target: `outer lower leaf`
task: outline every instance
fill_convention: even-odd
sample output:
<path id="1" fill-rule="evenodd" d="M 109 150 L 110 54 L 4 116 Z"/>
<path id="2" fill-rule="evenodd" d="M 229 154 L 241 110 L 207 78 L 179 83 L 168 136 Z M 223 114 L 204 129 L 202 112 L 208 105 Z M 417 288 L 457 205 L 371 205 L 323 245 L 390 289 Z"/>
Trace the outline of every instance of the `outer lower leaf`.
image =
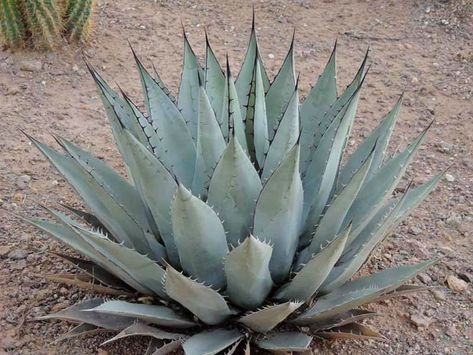
<path id="1" fill-rule="evenodd" d="M 158 159 L 141 144 L 131 135 L 127 133 L 128 147 L 136 168 L 134 173 L 136 186 L 149 208 L 152 215 L 158 226 L 160 235 L 166 247 L 166 253 L 171 264 L 175 265 L 179 265 L 179 258 L 173 235 L 170 211 L 170 206 L 177 189 L 177 184 L 171 174 Z"/>
<path id="2" fill-rule="evenodd" d="M 405 265 L 390 269 L 351 281 L 329 293 L 319 298 L 315 304 L 305 312 L 295 319 L 295 323 L 302 324 L 310 324 L 311 322 L 326 319 L 340 313 L 369 302 L 375 299 L 381 294 L 391 291 L 434 263 L 434 259 L 414 265 Z"/>
<path id="3" fill-rule="evenodd" d="M 107 233 L 107 234 L 111 234 L 110 233 L 102 223 L 92 214 L 82 210 L 77 209 L 65 204 L 61 203 L 59 203 L 59 204 L 67 209 L 82 220 L 86 222 L 94 228 L 100 229 Z"/>
<path id="4" fill-rule="evenodd" d="M 195 171 L 192 186 L 194 194 L 202 196 L 206 196 L 211 177 L 216 166 L 225 149 L 225 141 L 211 105 L 204 88 L 200 86 L 199 95 L 198 128 L 197 134 L 196 155 Z"/>
<path id="5" fill-rule="evenodd" d="M 285 112 L 280 121 L 270 146 L 265 160 L 264 169 L 262 175 L 262 180 L 265 181 L 272 173 L 274 171 L 297 141 L 300 133 L 299 124 L 299 99 L 297 85 L 293 90 L 292 96 L 290 99 Z"/>
<path id="6" fill-rule="evenodd" d="M 261 168 L 264 164 L 265 156 L 269 148 L 267 115 L 263 82 L 262 81 L 260 64 L 257 61 L 255 68 L 255 95 L 254 118 L 254 124 L 253 128 L 255 153 L 256 159 Z"/>
<path id="7" fill-rule="evenodd" d="M 347 162 L 340 170 L 338 178 L 338 188 L 339 190 L 349 182 L 351 178 L 363 163 L 367 160 L 376 145 L 374 153 L 373 160 L 368 174 L 367 181 L 373 176 L 380 167 L 383 161 L 386 150 L 396 121 L 399 114 L 402 102 L 402 96 L 401 96 L 394 107 L 383 119 L 379 124 L 371 133 L 357 148 L 353 154 L 351 154 Z"/>
<path id="8" fill-rule="evenodd" d="M 37 318 L 41 320 L 52 319 L 58 319 L 81 323 L 90 324 L 99 327 L 112 330 L 120 330 L 129 326 L 135 322 L 133 318 L 118 316 L 104 315 L 97 312 L 86 312 L 85 310 L 98 306 L 106 300 L 99 298 L 94 298 L 74 305 L 56 313 L 55 313 Z"/>
<path id="9" fill-rule="evenodd" d="M 317 226 L 313 226 L 309 231 L 315 230 L 315 231 L 308 247 L 302 251 L 299 258 L 300 262 L 304 262 L 308 260 L 308 256 L 316 252 L 325 244 L 335 236 L 343 226 L 344 219 L 347 213 L 349 208 L 355 199 L 361 188 L 368 174 L 373 158 L 373 151 L 369 158 L 364 163 L 344 188 L 331 202 Z"/>
<path id="10" fill-rule="evenodd" d="M 290 269 L 298 243 L 302 211 L 303 196 L 302 185 L 299 174 L 299 146 L 297 143 L 288 154 L 283 162 L 268 180 L 261 193 L 256 205 L 254 220 L 254 229 L 253 234 L 257 237 L 269 241 L 273 247 L 273 252 L 270 264 L 271 275 L 274 281 L 278 283 L 282 281 L 287 275 Z"/>
<path id="11" fill-rule="evenodd" d="M 140 75 L 148 106 L 149 113 L 153 127 L 158 135 L 158 139 L 155 153 L 160 160 L 168 170 L 172 171 L 185 185 L 190 186 L 193 178 L 195 159 L 195 146 L 191 134 L 182 114 L 172 101 L 155 80 L 150 75 L 136 56 L 135 58 Z"/>
<path id="12" fill-rule="evenodd" d="M 221 352 L 242 338 L 244 335 L 237 330 L 213 329 L 215 330 L 205 331 L 191 337 L 183 343 L 183 348 L 186 355 L 213 355 Z"/>
<path id="13" fill-rule="evenodd" d="M 354 95 L 347 104 L 340 112 L 330 126 L 321 139 L 316 151 L 303 179 L 304 193 L 304 210 L 303 219 L 305 235 L 304 240 L 311 240 L 307 233 L 311 233 L 313 226 L 317 224 L 329 200 L 332 189 L 334 185 L 345 144 L 346 138 L 355 115 L 359 97 L 359 91 L 356 91 Z"/>
<path id="14" fill-rule="evenodd" d="M 158 348 L 153 352 L 147 353 L 144 355 L 166 355 L 171 353 L 174 351 L 178 350 L 182 345 L 183 341 L 182 339 L 178 339 L 167 343 L 163 345 Z M 159 343 L 162 344 L 162 342 Z"/>
<path id="15" fill-rule="evenodd" d="M 146 322 L 162 326 L 174 328 L 188 328 L 197 325 L 195 323 L 178 314 L 170 308 L 164 306 L 144 304 L 132 303 L 117 300 L 115 301 L 111 301 L 105 302 L 98 306 L 90 309 L 92 311 L 112 315 L 130 317 L 140 319 Z"/>
<path id="16" fill-rule="evenodd" d="M 278 304 L 273 306 L 269 306 L 257 311 L 253 312 L 238 319 L 238 323 L 239 322 L 250 328 L 255 331 L 262 333 L 267 332 L 271 330 L 286 319 L 290 315 L 301 306 L 305 302 L 285 302 L 287 303 Z"/>
<path id="17" fill-rule="evenodd" d="M 269 263 L 271 258 L 272 250 L 271 246 L 262 242 L 250 235 L 244 242 L 230 252 L 225 259 L 225 273 L 227 281 L 227 287 L 226 292 L 233 303 L 246 309 L 253 309 L 259 307 L 264 301 L 272 288 L 273 284 L 269 270 Z"/>
<path id="18" fill-rule="evenodd" d="M 210 325 L 214 325 L 220 323 L 233 314 L 223 297 L 216 291 L 183 275 L 169 265 L 166 271 L 165 288 L 168 295 L 190 311 L 205 323 Z"/>
<path id="19" fill-rule="evenodd" d="M 213 109 L 216 113 L 220 112 L 223 102 L 223 95 L 225 87 L 225 76 L 217 59 L 211 47 L 206 32 L 206 50 L 205 73 L 205 89 L 209 98 L 211 105 Z M 224 131 L 224 135 L 227 136 L 229 133 Z M 221 125 L 223 131 L 224 129 L 225 125 Z M 228 131 L 228 124 L 227 129 Z"/>
<path id="20" fill-rule="evenodd" d="M 324 330 L 342 326 L 351 323 L 359 321 L 377 316 L 381 316 L 382 314 L 374 312 L 358 309 L 354 309 L 338 314 L 331 318 L 317 322 L 310 323 L 311 330 Z"/>
<path id="21" fill-rule="evenodd" d="M 149 251 L 148 243 L 138 222 L 131 217 L 127 212 L 124 206 L 108 193 L 100 183 L 86 170 L 79 165 L 73 158 L 66 156 L 60 154 L 51 148 L 29 137 L 35 145 L 49 160 L 56 168 L 69 182 L 84 200 L 92 211 L 113 235 L 116 239 L 130 247 L 134 247 L 144 253 Z"/>
<path id="22" fill-rule="evenodd" d="M 306 301 L 312 297 L 315 294 L 338 260 L 342 253 L 351 228 L 349 226 L 345 231 L 324 248 L 314 255 L 312 257 L 308 263 L 298 272 L 290 282 L 279 289 L 275 296 L 277 299 L 286 300 L 296 299 Z"/>
<path id="23" fill-rule="evenodd" d="M 269 139 L 272 140 L 276 130 L 279 125 L 279 122 L 282 118 L 293 95 L 296 82 L 294 60 L 294 36 L 293 36 L 289 50 L 285 59 L 279 71 L 266 94 L 267 119 L 267 123 L 269 134 Z"/>
<path id="24" fill-rule="evenodd" d="M 102 332 L 104 333 L 109 332 L 109 330 L 85 323 L 80 323 L 80 324 L 73 328 L 67 332 L 60 335 L 60 337 L 55 339 L 55 342 L 57 342 L 70 339 L 76 337 L 82 337 L 88 335 L 95 335 Z"/>
<path id="25" fill-rule="evenodd" d="M 193 139 L 197 139 L 198 122 L 199 92 L 199 88 L 204 79 L 202 69 L 194 52 L 191 47 L 185 32 L 183 33 L 184 41 L 184 49 L 183 70 L 179 89 L 178 102 L 178 107 L 182 114 L 188 126 Z"/>
<path id="26" fill-rule="evenodd" d="M 121 269 L 137 282 L 144 287 L 165 300 L 167 296 L 163 288 L 162 281 L 165 271 L 155 262 L 146 256 L 136 251 L 116 243 L 97 233 L 81 229 L 76 228 L 86 241 L 90 243 L 95 249 L 112 263 Z M 147 295 L 151 292 L 145 292 Z"/>
<path id="27" fill-rule="evenodd" d="M 380 339 L 385 339 L 382 335 L 375 331 L 363 325 L 355 323 L 351 323 L 339 327 L 316 333 L 324 338 L 333 339 Z"/>
<path id="28" fill-rule="evenodd" d="M 270 336 L 257 341 L 257 344 L 260 348 L 274 352 L 302 352 L 308 350 L 313 337 L 307 335 L 303 333 L 295 332 L 282 332 L 280 333 L 276 333 Z"/>
<path id="29" fill-rule="evenodd" d="M 181 264 L 183 269 L 192 276 L 203 282 L 207 283 L 218 289 L 225 286 L 225 277 L 223 267 L 223 258 L 228 252 L 228 248 L 224 230 L 221 221 L 215 212 L 204 202 L 191 194 L 181 183 L 178 187 L 176 196 L 172 204 L 171 214 L 174 236 L 178 251 Z"/>
<path id="30" fill-rule="evenodd" d="M 218 213 L 221 219 L 225 230 L 228 243 L 232 245 L 236 245 L 246 237 L 251 230 L 253 223 L 253 215 L 255 208 L 257 199 L 261 191 L 262 187 L 260 179 L 253 165 L 244 152 L 236 136 L 232 136 L 228 145 L 214 172 L 210 183 L 207 203 Z"/>

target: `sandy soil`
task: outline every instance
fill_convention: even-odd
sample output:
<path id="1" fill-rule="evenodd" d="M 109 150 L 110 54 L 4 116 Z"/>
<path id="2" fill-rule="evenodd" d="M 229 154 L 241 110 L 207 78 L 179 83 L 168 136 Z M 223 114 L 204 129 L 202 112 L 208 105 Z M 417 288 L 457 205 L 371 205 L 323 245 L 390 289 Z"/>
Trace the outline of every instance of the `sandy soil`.
<path id="1" fill-rule="evenodd" d="M 404 145 L 436 117 L 428 139 L 406 176 L 419 184 L 450 165 L 449 177 L 437 189 L 383 245 L 371 259 L 367 269 L 375 270 L 399 263 L 414 262 L 437 256 L 442 257 L 440 262 L 418 278 L 417 283 L 437 287 L 430 291 L 369 306 L 387 316 L 367 322 L 387 337 L 385 342 L 360 341 L 340 342 L 317 341 L 314 345 L 316 353 L 464 354 L 473 352 L 473 294 L 472 279 L 473 241 L 473 133 L 473 26 L 471 1 L 358 1 L 254 0 L 261 50 L 270 72 L 274 74 L 286 53 L 294 26 L 296 30 L 296 59 L 304 95 L 321 71 L 337 37 L 339 45 L 339 81 L 341 90 L 354 74 L 367 48 L 371 47 L 371 68 L 362 97 L 351 146 L 367 133 L 389 109 L 401 92 L 406 92 L 402 115 L 393 140 L 393 149 Z M 18 130 L 23 129 L 42 140 L 53 144 L 51 133 L 60 134 L 91 150 L 118 169 L 124 168 L 112 141 L 110 128 L 91 79 L 85 69 L 82 55 L 136 98 L 141 100 L 139 79 L 127 43 L 128 39 L 149 66 L 153 62 L 164 79 L 175 92 L 180 75 L 182 40 L 180 24 L 181 18 L 198 55 L 204 55 L 204 26 L 221 61 L 228 51 L 235 73 L 244 54 L 251 22 L 251 1 L 150 1 L 100 0 L 97 8 L 96 25 L 91 42 L 84 50 L 66 45 L 57 53 L 0 52 L 0 335 L 0 354 L 94 354 L 101 339 L 91 338 L 55 343 L 54 339 L 70 327 L 64 323 L 31 321 L 36 317 L 65 307 L 87 296 L 87 292 L 45 281 L 43 275 L 63 271 L 70 268 L 49 253 L 64 249 L 10 214 L 45 216 L 38 203 L 57 207 L 60 201 L 81 206 L 73 191 Z M 100 354 L 138 354 L 143 341 L 127 341 L 99 350 Z M 446 282 L 447 276 L 465 281 L 456 288 Z"/>

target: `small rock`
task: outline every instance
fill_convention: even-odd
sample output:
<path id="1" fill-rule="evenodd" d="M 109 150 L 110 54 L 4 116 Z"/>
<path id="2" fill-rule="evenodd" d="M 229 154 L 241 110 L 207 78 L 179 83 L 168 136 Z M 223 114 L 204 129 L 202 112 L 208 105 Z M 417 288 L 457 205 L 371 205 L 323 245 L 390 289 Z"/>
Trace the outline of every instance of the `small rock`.
<path id="1" fill-rule="evenodd" d="M 444 142 L 440 142 L 438 146 L 438 151 L 444 153 L 451 153 L 454 147 L 453 144 L 448 143 Z"/>
<path id="2" fill-rule="evenodd" d="M 274 57 L 274 54 L 270 53 L 268 54 L 268 58 L 273 59 L 274 59 L 275 55 Z"/>
<path id="3" fill-rule="evenodd" d="M 413 226 L 409 228 L 409 233 L 413 234 L 414 235 L 418 235 L 422 233 L 422 230 L 419 228 L 415 226 Z"/>
<path id="4" fill-rule="evenodd" d="M 419 81 L 420 80 L 416 77 L 412 77 L 411 79 L 411 83 L 414 84 L 418 83 Z"/>
<path id="5" fill-rule="evenodd" d="M 446 175 L 445 173 L 445 179 L 449 182 L 453 182 L 455 181 L 455 177 L 452 175 L 447 173 Z"/>
<path id="6" fill-rule="evenodd" d="M 436 289 L 432 289 L 431 292 L 436 300 L 443 301 L 447 300 L 446 299 L 446 297 L 445 293 L 440 290 Z"/>
<path id="7" fill-rule="evenodd" d="M 425 284 L 431 284 L 432 282 L 432 278 L 431 280 L 430 276 L 425 273 L 422 273 L 418 274 L 418 276 L 419 280 Z"/>
<path id="8" fill-rule="evenodd" d="M 22 249 L 15 249 L 8 254 L 8 258 L 15 260 L 19 260 L 27 258 L 28 252 Z"/>
<path id="9" fill-rule="evenodd" d="M 75 72 L 77 72 L 79 69 L 78 65 L 76 64 L 75 63 L 72 67 L 72 70 Z"/>
<path id="10" fill-rule="evenodd" d="M 31 179 L 31 177 L 27 175 L 22 175 L 17 178 L 16 183 L 17 187 L 21 190 L 23 190 L 27 188 L 29 183 Z"/>
<path id="11" fill-rule="evenodd" d="M 11 249 L 9 246 L 0 246 L 0 258 L 4 258 L 5 257 L 10 253 Z"/>
<path id="12" fill-rule="evenodd" d="M 460 279 L 454 275 L 448 275 L 446 280 L 447 282 L 448 287 L 455 292 L 461 292 L 465 291 L 468 285 L 467 284 L 464 280 Z"/>
<path id="13" fill-rule="evenodd" d="M 19 66 L 20 70 L 32 72 L 36 72 L 41 71 L 43 66 L 42 62 L 41 62 L 37 60 L 24 60 L 20 62 Z"/>
<path id="14" fill-rule="evenodd" d="M 430 318 L 426 317 L 422 315 L 411 315 L 410 318 L 411 322 L 419 328 L 428 328 L 433 322 L 434 321 Z"/>
<path id="15" fill-rule="evenodd" d="M 452 213 L 446 220 L 447 225 L 451 226 L 456 228 L 460 226 L 462 221 L 462 217 L 458 214 Z"/>

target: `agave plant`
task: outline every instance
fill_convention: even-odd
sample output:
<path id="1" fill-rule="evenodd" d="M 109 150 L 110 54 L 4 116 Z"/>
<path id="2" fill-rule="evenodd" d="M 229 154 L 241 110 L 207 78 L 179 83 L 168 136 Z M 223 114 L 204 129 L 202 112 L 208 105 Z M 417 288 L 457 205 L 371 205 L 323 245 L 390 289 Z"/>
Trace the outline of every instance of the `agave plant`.
<path id="1" fill-rule="evenodd" d="M 435 261 L 430 260 L 414 265 L 405 265 L 352 279 L 378 244 L 438 184 L 442 174 L 417 187 L 409 186 L 402 194 L 393 193 L 425 135 L 427 129 L 403 150 L 388 158 L 385 154 L 401 105 L 401 99 L 348 158 L 343 158 L 367 68 L 366 56 L 350 85 L 338 97 L 336 78 L 336 45 L 322 74 L 303 102 L 299 100 L 298 81 L 295 75 L 293 42 L 279 72 L 270 83 L 259 51 L 253 22 L 248 49 L 237 79 L 232 76 L 228 62 L 223 71 L 207 39 L 205 64 L 203 68 L 184 34 L 184 64 L 178 98 L 174 98 L 157 73 L 149 73 L 134 53 L 143 88 L 147 113 L 143 113 L 124 92 L 117 93 L 89 66 L 108 115 L 116 142 L 128 172 L 128 180 L 88 152 L 62 137 L 55 137 L 64 154 L 30 137 L 34 144 L 64 176 L 89 207 L 89 212 L 68 207 L 70 214 L 48 208 L 55 222 L 27 219 L 34 225 L 82 255 L 85 259 L 63 256 L 84 272 L 81 276 L 55 276 L 61 281 L 81 284 L 93 279 L 99 292 L 126 295 L 119 300 L 91 299 L 41 319 L 62 319 L 80 323 L 65 336 L 90 333 L 102 328 L 121 332 L 109 341 L 132 335 L 145 335 L 153 338 L 148 353 L 163 354 L 182 346 L 185 354 L 250 353 L 250 348 L 289 352 L 308 350 L 315 336 L 374 338 L 381 336 L 358 322 L 378 314 L 357 307 L 380 299 L 419 290 L 418 286 L 403 284 Z"/>

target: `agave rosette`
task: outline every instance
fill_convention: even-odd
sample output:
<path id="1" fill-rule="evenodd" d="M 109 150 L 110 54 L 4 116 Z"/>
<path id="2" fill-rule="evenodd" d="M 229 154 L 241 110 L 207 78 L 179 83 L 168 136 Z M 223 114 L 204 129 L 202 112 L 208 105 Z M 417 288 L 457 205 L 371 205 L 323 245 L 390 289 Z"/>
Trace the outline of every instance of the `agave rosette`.
<path id="1" fill-rule="evenodd" d="M 184 35 L 184 63 L 178 98 L 174 98 L 157 73 L 150 74 L 135 55 L 143 88 L 147 113 L 143 113 L 126 94 L 114 91 L 94 69 L 90 68 L 111 123 L 114 137 L 128 171 L 128 180 L 91 154 L 63 138 L 55 137 L 66 153 L 61 153 L 30 137 L 35 145 L 66 178 L 88 206 L 90 212 L 68 208 L 74 217 L 48 208 L 56 223 L 33 218 L 28 221 L 84 256 L 80 259 L 64 256 L 86 274 L 91 275 L 102 291 L 149 296 L 144 303 L 135 298 L 124 300 L 91 299 L 43 319 L 66 319 L 80 324 L 65 336 L 86 334 L 103 328 L 120 332 L 113 340 L 132 335 L 152 336 L 149 353 L 164 354 L 182 346 L 186 354 L 215 354 L 222 351 L 250 353 L 250 346 L 275 352 L 308 350 L 314 336 L 374 338 L 381 336 L 358 322 L 377 314 L 357 307 L 385 296 L 417 291 L 419 287 L 403 284 L 434 261 L 401 266 L 351 280 L 384 237 L 438 184 L 442 174 L 417 187 L 409 187 L 401 194 L 392 194 L 424 137 L 427 129 L 403 150 L 388 159 L 385 154 L 401 105 L 401 98 L 364 141 L 341 164 L 368 65 L 365 57 L 355 77 L 342 94 L 337 96 L 335 48 L 323 72 L 305 100 L 300 103 L 294 65 L 293 42 L 276 78 L 271 83 L 262 62 L 253 25 L 247 53 L 237 78 L 232 77 L 227 60 L 226 69 L 222 69 L 207 40 L 205 67 L 201 66 Z"/>

